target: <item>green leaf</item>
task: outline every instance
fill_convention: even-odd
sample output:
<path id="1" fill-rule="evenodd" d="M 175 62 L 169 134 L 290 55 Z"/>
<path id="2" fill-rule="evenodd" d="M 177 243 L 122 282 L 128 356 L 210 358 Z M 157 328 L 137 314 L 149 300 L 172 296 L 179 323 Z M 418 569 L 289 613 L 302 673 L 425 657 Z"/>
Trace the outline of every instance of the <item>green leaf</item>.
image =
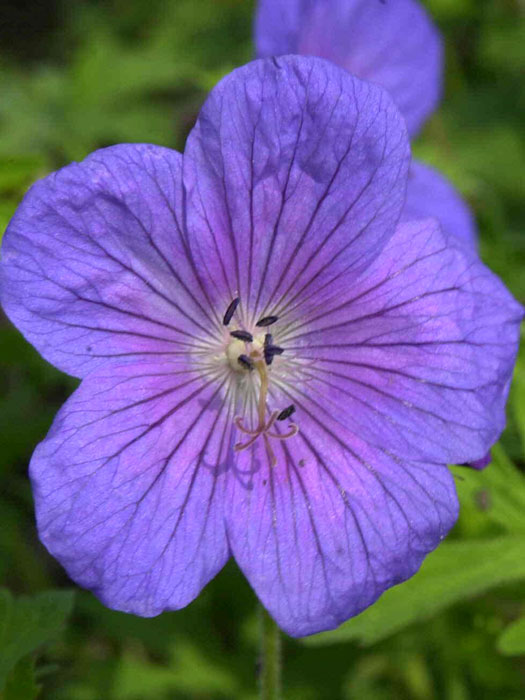
<path id="1" fill-rule="evenodd" d="M 525 616 L 508 626 L 500 636 L 497 643 L 498 650 L 503 654 L 508 655 L 525 655 Z"/>
<path id="2" fill-rule="evenodd" d="M 171 661 L 169 666 L 162 666 L 145 660 L 131 650 L 125 652 L 115 674 L 114 693 L 115 700 L 133 700 L 143 698 L 159 697 L 168 692 L 180 692 L 185 697 L 205 695 L 227 697 L 237 697 L 237 680 L 228 665 L 223 666 L 204 656 L 199 648 L 191 644 L 180 641 L 175 648 L 170 651 Z"/>
<path id="3" fill-rule="evenodd" d="M 0 156 L 0 192 L 5 193 L 14 193 L 22 195 L 29 185 L 36 179 L 44 175 L 46 170 L 46 164 L 43 158 L 37 155 L 22 155 L 4 154 Z"/>
<path id="4" fill-rule="evenodd" d="M 15 200 L 9 199 L 4 200 L 6 201 L 0 201 L 0 242 L 2 241 L 3 235 L 8 224 L 16 209 L 18 202 Z"/>
<path id="5" fill-rule="evenodd" d="M 467 17 L 474 11 L 473 8 L 473 0 L 427 0 L 427 2 L 431 15 L 439 19 L 455 20 L 456 21 L 462 18 Z"/>
<path id="6" fill-rule="evenodd" d="M 525 533 L 525 478 L 508 457 L 501 445 L 497 444 L 492 449 L 492 463 L 485 469 L 481 471 L 470 470 L 463 467 L 452 467 L 453 473 L 458 476 L 457 487 L 458 494 L 462 503 L 469 499 L 475 502 L 479 509 L 485 512 L 488 517 L 503 528 L 509 533 Z"/>
<path id="7" fill-rule="evenodd" d="M 385 638 L 412 623 L 427 619 L 456 603 L 481 593 L 495 586 L 525 578 L 525 537 L 502 537 L 494 539 L 465 541 L 445 543 L 428 556 L 420 570 L 412 579 L 389 590 L 373 605 L 358 616 L 348 621 L 336 630 L 307 638 L 304 642 L 311 645 L 322 645 L 354 640 L 367 644 L 371 644 Z"/>
<path id="8" fill-rule="evenodd" d="M 44 159 L 36 155 L 25 155 L 4 154 L 0 153 L 0 242 L 7 225 L 26 189 L 37 179 L 45 174 L 46 170 Z"/>
<path id="9" fill-rule="evenodd" d="M 525 55 L 523 49 L 525 41 L 525 25 L 518 16 L 515 22 L 507 21 L 503 26 L 497 26 L 493 21 L 485 26 L 480 38 L 480 49 L 481 57 L 487 65 L 491 65 L 498 70 L 509 70 L 519 74 L 525 67 Z"/>
<path id="10" fill-rule="evenodd" d="M 35 676 L 34 659 L 30 654 L 17 662 L 14 668 L 8 676 L 4 692 L 2 696 L 2 700 L 33 700 L 38 697 L 40 686 L 35 683 Z"/>
<path id="11" fill-rule="evenodd" d="M 57 635 L 71 611 L 73 603 L 73 592 L 67 591 L 48 591 L 31 597 L 23 596 L 14 599 L 7 589 L 0 589 L 0 689 L 4 686 L 8 674 L 20 660 Z"/>

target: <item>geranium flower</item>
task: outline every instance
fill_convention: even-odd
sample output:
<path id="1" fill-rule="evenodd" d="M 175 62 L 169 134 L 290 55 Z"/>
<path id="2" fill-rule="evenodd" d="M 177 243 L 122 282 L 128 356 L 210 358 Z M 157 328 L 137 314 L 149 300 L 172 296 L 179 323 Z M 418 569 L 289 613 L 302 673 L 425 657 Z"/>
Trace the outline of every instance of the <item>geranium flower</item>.
<path id="1" fill-rule="evenodd" d="M 256 19 L 255 36 L 257 54 L 262 57 L 289 54 L 315 55 L 328 59 L 362 79 L 379 84 L 387 90 L 406 120 L 407 128 L 411 136 L 417 134 L 424 122 L 437 107 L 442 93 L 443 53 L 441 36 L 426 11 L 418 0 L 284 0 L 259 0 Z"/>
<path id="2" fill-rule="evenodd" d="M 290 57 L 253 62 L 227 76 L 210 95 L 182 154 L 152 145 L 120 145 L 98 151 L 33 185 L 4 234 L 1 265 L 1 301 L 9 317 L 51 363 L 83 380 L 34 454 L 30 468 L 41 540 L 77 583 L 91 589 L 108 606 L 147 617 L 187 605 L 233 555 L 265 606 L 288 634 L 300 636 L 331 628 L 370 605 L 385 589 L 411 576 L 456 520 L 457 498 L 447 463 L 480 459 L 503 428 L 505 396 L 516 352 L 521 307 L 469 249 L 430 220 L 398 224 L 405 195 L 409 148 L 404 122 L 385 92 L 318 58 Z"/>
<path id="3" fill-rule="evenodd" d="M 388 91 L 405 118 L 409 133 L 413 138 L 437 106 L 442 93 L 443 53 L 441 35 L 418 0 L 259 0 L 255 30 L 256 49 L 259 57 L 287 54 L 316 55 L 330 60 L 358 77 L 379 84 Z M 415 160 L 410 169 L 404 215 L 405 220 L 431 216 L 440 220 L 442 227 L 475 247 L 477 240 L 476 227 L 468 206 L 445 178 L 433 169 Z"/>

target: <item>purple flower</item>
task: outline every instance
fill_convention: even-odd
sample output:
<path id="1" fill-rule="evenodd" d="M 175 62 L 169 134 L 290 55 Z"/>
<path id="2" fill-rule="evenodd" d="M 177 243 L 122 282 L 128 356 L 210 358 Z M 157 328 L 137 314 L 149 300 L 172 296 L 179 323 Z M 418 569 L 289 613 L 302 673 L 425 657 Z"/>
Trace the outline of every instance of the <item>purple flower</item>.
<path id="1" fill-rule="evenodd" d="M 446 179 L 433 169 L 414 159 L 410 167 L 407 185 L 406 199 L 402 214 L 402 220 L 408 221 L 421 218 L 432 217 L 438 219 L 442 228 L 446 231 L 458 237 L 473 250 L 477 250 L 477 232 L 475 222 L 470 209 Z"/>
<path id="2" fill-rule="evenodd" d="M 416 0 L 259 0 L 256 21 L 256 48 L 259 57 L 288 54 L 314 55 L 328 59 L 359 77 L 382 86 L 388 91 L 405 118 L 410 136 L 414 136 L 437 106 L 442 90 L 443 54 L 441 36 L 422 5 Z"/>
<path id="3" fill-rule="evenodd" d="M 76 582 L 93 590 L 108 606 L 148 617 L 189 604 L 232 554 L 264 604 L 286 632 L 298 636 L 331 628 L 370 605 L 385 589 L 411 576 L 456 520 L 457 498 L 447 463 L 480 460 L 503 428 L 505 399 L 517 347 L 521 307 L 466 246 L 431 220 L 398 223 L 404 200 L 410 148 L 403 121 L 385 92 L 318 58 L 290 57 L 254 62 L 225 78 L 208 98 L 183 154 L 151 145 L 121 145 L 99 151 L 35 184 L 22 202 L 3 239 L 0 299 L 10 318 L 50 362 L 83 380 L 32 457 L 31 470 L 40 537 Z"/>
<path id="4" fill-rule="evenodd" d="M 285 0 L 259 0 L 255 31 L 257 54 L 261 57 L 286 54 L 307 54 L 321 56 L 334 62 L 358 77 L 379 84 L 388 91 L 405 118 L 410 136 L 415 136 L 424 122 L 437 106 L 442 90 L 443 54 L 441 37 L 424 8 L 417 0 Z M 402 217 L 407 220 L 430 216 L 438 218 L 443 228 L 456 235 L 475 247 L 477 236 L 474 221 L 467 206 L 449 183 L 439 173 L 415 161 L 411 166 L 407 190 L 407 203 Z"/>

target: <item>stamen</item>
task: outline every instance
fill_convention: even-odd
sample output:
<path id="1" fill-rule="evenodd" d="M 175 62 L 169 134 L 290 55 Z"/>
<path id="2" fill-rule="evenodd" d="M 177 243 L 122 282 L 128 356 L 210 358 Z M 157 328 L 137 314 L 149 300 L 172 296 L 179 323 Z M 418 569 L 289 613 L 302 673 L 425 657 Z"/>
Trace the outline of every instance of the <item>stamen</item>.
<path id="1" fill-rule="evenodd" d="M 242 330 L 236 330 L 230 332 L 230 335 L 235 338 L 243 341 L 248 343 L 252 343 L 253 341 L 253 337 L 249 332 Z"/>
<path id="2" fill-rule="evenodd" d="M 240 301 L 240 297 L 236 297 L 238 298 L 233 299 L 229 305 L 224 315 L 223 320 L 223 325 L 228 326 L 235 312 Z"/>
<path id="3" fill-rule="evenodd" d="M 281 411 L 277 416 L 276 420 L 283 421 L 290 417 L 295 411 L 295 406 L 292 404 L 286 408 Z"/>
<path id="4" fill-rule="evenodd" d="M 267 418 L 267 400 L 269 392 L 269 381 L 271 376 L 267 368 L 272 363 L 275 356 L 283 353 L 285 349 L 273 344 L 273 337 L 271 333 L 265 333 L 264 342 L 261 349 L 259 335 L 253 346 L 246 350 L 246 354 L 238 354 L 240 345 L 233 343 L 228 344 L 227 353 L 230 362 L 235 368 L 235 359 L 242 368 L 250 371 L 257 370 L 260 382 L 257 404 L 257 425 L 251 428 L 245 426 L 243 417 L 237 415 L 234 419 L 234 423 L 238 431 L 248 437 L 244 442 L 239 442 L 234 445 L 235 451 L 240 452 L 248 449 L 262 436 L 270 467 L 276 466 L 277 460 L 271 441 L 272 438 L 283 441 L 294 436 L 299 432 L 298 426 L 289 422 L 287 432 L 281 433 L 272 431 L 276 421 L 282 421 L 290 417 L 295 411 L 295 406 L 291 405 L 281 411 L 275 409 Z M 244 330 L 230 331 L 230 335 L 237 340 L 247 343 L 254 343 L 254 338 L 252 334 Z M 225 326 L 229 323 L 237 306 L 239 300 L 235 298 L 230 305 L 224 317 Z M 257 322 L 256 326 L 261 327 L 269 326 L 278 320 L 278 316 L 267 316 L 262 318 Z"/>
<path id="5" fill-rule="evenodd" d="M 252 359 L 246 355 L 242 353 L 237 359 L 239 364 L 244 368 L 250 371 L 254 370 L 254 363 Z"/>
<path id="6" fill-rule="evenodd" d="M 266 327 L 271 325 L 278 321 L 278 317 L 274 315 L 272 315 L 261 318 L 256 324 L 257 327 Z"/>
<path id="7" fill-rule="evenodd" d="M 284 351 L 284 349 L 278 346 L 272 345 L 264 345 L 264 358 L 267 365 L 271 365 L 273 361 L 274 355 L 281 355 Z"/>

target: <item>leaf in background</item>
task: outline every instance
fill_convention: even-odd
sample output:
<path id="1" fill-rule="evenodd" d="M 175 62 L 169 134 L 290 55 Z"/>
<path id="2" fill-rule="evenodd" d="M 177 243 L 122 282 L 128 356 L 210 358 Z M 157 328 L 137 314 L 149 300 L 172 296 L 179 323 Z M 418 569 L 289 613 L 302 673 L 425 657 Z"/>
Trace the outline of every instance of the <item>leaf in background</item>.
<path id="1" fill-rule="evenodd" d="M 73 13 L 76 37 L 67 65 L 40 65 L 29 73 L 16 69 L 0 70 L 0 152 L 40 152 L 53 159 L 57 165 L 84 158 L 90 151 L 118 142 L 145 142 L 172 147 L 176 146 L 181 107 L 190 106 L 197 93 L 202 101 L 202 90 L 213 86 L 215 78 L 219 78 L 235 67 L 251 59 L 249 35 L 252 18 L 249 4 L 234 1 L 199 0 L 199 10 L 195 10 L 195 0 L 179 0 L 175 3 L 165 3 L 156 15 L 154 11 L 132 46 L 117 30 L 115 19 L 107 15 L 104 23 L 100 11 L 83 4 Z"/>
<path id="2" fill-rule="evenodd" d="M 491 520 L 499 525 L 509 533 L 525 533 L 525 478 L 509 459 L 500 444 L 496 444 L 492 449 L 493 461 L 487 468 L 481 471 L 470 470 L 463 467 L 452 467 L 453 473 L 460 477 L 456 484 L 459 497 L 462 504 L 469 499 L 477 504 L 478 508 L 484 512 Z"/>
<path id="3" fill-rule="evenodd" d="M 0 191 L 1 195 L 22 193 L 38 178 L 46 174 L 46 164 L 43 157 L 36 155 L 11 155 L 7 157 L 0 158 Z"/>
<path id="4" fill-rule="evenodd" d="M 427 557 L 421 569 L 412 579 L 389 590 L 371 607 L 336 630 L 305 638 L 304 643 L 312 645 L 330 644 L 352 640 L 358 640 L 365 644 L 371 644 L 385 638 L 412 623 L 426 619 L 454 604 L 501 584 L 525 579 L 525 537 L 502 537 L 488 540 L 476 540 L 445 543 Z"/>
<path id="5" fill-rule="evenodd" d="M 6 156 L 0 156 L 0 242 L 7 225 L 26 189 L 37 179 L 46 174 L 46 164 L 43 157 L 36 155 L 12 155 Z"/>
<path id="6" fill-rule="evenodd" d="M 71 611 L 73 603 L 73 591 L 48 591 L 31 597 L 23 596 L 14 599 L 7 589 L 0 589 L 0 690 L 4 685 L 8 674 L 22 658 L 34 651 L 42 644 L 52 639 L 60 630 Z"/>
<path id="7" fill-rule="evenodd" d="M 497 643 L 497 647 L 500 652 L 505 655 L 525 655 L 525 616 L 508 626 L 500 636 Z"/>
<path id="8" fill-rule="evenodd" d="M 142 649 L 130 650 L 124 653 L 115 676 L 114 693 L 115 700 L 139 700 L 143 698 L 156 698 L 164 696 L 168 691 L 181 693 L 183 697 L 209 696 L 218 697 L 238 697 L 238 684 L 234 674 L 229 668 L 227 663 L 222 667 L 204 656 L 199 648 L 181 640 L 171 653 L 171 662 L 168 667 L 149 662 L 143 658 Z"/>
<path id="9" fill-rule="evenodd" d="M 475 12 L 475 0 L 427 0 L 426 4 L 428 7 L 429 11 L 436 19 L 447 20 L 454 20 L 456 21 L 462 18 L 467 17 Z"/>
<path id="10" fill-rule="evenodd" d="M 525 42 L 525 24 L 523 20 L 523 5 L 519 2 L 509 2 L 506 8 L 502 7 L 503 3 L 492 3 L 487 5 L 485 16 L 487 20 L 481 28 L 479 40 L 479 50 L 480 58 L 484 64 L 500 71 L 504 70 L 522 75 L 525 65 L 525 53 L 523 49 Z"/>
<path id="11" fill-rule="evenodd" d="M 2 695 L 2 700 L 33 700 L 38 697 L 40 686 L 35 683 L 35 676 L 34 659 L 30 656 L 26 656 L 16 663 L 15 667 L 8 676 L 4 692 Z"/>
<path id="12" fill-rule="evenodd" d="M 5 199 L 4 201 L 0 200 L 0 243 L 6 228 L 18 205 L 18 201 L 14 199 Z"/>

